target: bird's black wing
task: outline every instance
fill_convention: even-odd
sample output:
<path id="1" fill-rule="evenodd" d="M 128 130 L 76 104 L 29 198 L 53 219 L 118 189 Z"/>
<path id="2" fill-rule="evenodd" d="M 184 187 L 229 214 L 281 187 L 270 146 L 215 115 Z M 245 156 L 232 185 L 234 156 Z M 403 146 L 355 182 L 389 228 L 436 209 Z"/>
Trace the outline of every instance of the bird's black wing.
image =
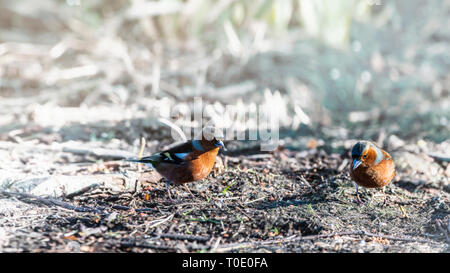
<path id="1" fill-rule="evenodd" d="M 191 141 L 187 141 L 189 142 L 182 143 L 159 153 L 158 154 L 160 157 L 160 161 L 165 163 L 178 164 L 195 159 L 196 157 L 193 152 L 194 150 L 193 146 Z"/>
<path id="2" fill-rule="evenodd" d="M 155 166 L 161 163 L 177 164 L 178 165 L 184 162 L 192 160 L 197 157 L 194 152 L 193 146 L 191 141 L 188 141 L 175 146 L 171 148 L 155 154 L 139 159 L 127 160 L 130 161 L 151 164 Z"/>

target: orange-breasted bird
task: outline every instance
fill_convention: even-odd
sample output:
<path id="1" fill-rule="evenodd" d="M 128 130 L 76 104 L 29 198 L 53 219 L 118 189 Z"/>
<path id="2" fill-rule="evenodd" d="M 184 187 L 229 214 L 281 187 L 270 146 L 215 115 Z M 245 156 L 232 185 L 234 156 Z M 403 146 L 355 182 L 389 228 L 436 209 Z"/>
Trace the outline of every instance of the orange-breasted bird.
<path id="1" fill-rule="evenodd" d="M 179 185 L 203 179 L 210 173 L 214 165 L 216 158 L 220 149 L 226 150 L 223 142 L 214 136 L 210 135 L 207 136 L 203 131 L 201 138 L 185 142 L 167 150 L 139 159 L 126 159 L 129 161 L 147 164 L 153 168 L 166 179 L 166 186 L 169 198 L 172 199 L 169 187 L 171 183 Z M 185 188 L 190 192 L 189 188 Z"/>
<path id="2" fill-rule="evenodd" d="M 371 142 L 367 141 L 359 141 L 352 147 L 352 163 L 350 167 L 350 174 L 352 178 L 356 183 L 356 193 L 357 203 L 361 202 L 358 191 L 358 185 L 368 188 L 382 188 L 384 193 L 384 187 L 391 182 L 395 175 L 395 167 L 393 159 L 388 153 Z M 386 195 L 385 197 L 384 203 L 386 200 Z"/>

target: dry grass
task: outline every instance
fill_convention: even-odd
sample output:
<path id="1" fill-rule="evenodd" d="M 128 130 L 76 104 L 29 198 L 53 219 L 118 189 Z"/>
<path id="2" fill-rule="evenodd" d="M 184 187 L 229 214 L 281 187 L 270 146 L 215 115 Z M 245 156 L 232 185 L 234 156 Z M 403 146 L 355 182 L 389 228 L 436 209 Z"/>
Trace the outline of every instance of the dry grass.
<path id="1" fill-rule="evenodd" d="M 450 108 L 449 47 L 450 32 L 442 26 L 449 25 L 449 3 L 433 1 L 391 1 L 372 7 L 360 0 L 358 9 L 344 8 L 353 1 L 248 1 L 107 1 L 82 1 L 80 6 L 54 1 L 42 1 L 38 4 L 4 0 L 0 2 L 0 183 L 2 191 L 46 193 L 65 203 L 45 202 L 49 207 L 40 207 L 28 197 L 21 198 L 1 193 L 0 251 L 244 251 L 437 252 L 448 251 L 445 227 L 448 220 Z M 167 204 L 162 184 L 144 175 L 141 185 L 130 185 L 140 174 L 131 166 L 114 160 L 139 153 L 141 138 L 146 139 L 145 155 L 173 143 L 169 129 L 176 126 L 196 128 L 196 122 L 172 119 L 167 110 L 184 103 L 192 110 L 196 97 L 201 97 L 211 116 L 222 116 L 227 104 L 236 105 L 239 112 L 258 105 L 275 105 L 281 118 L 280 150 L 262 156 L 257 141 L 230 141 L 227 145 L 230 151 L 224 158 L 225 171 L 211 176 L 208 183 L 197 182 L 192 187 L 197 199 L 191 200 L 182 189 L 176 188 L 179 204 Z M 389 149 L 398 165 L 397 181 L 387 189 L 393 203 L 379 208 L 376 193 L 363 192 L 364 206 L 357 207 L 352 201 L 353 190 L 345 171 L 351 144 L 358 138 L 371 139 Z M 88 185 L 99 176 L 114 177 L 114 187 L 105 182 L 64 199 L 71 188 L 60 187 L 68 176 Z M 92 205 L 96 211 L 83 212 L 66 209 Z M 239 130 L 242 124 L 222 124 Z M 311 6 L 327 3 L 313 12 Z M 53 189 L 44 181 L 59 186 Z"/>

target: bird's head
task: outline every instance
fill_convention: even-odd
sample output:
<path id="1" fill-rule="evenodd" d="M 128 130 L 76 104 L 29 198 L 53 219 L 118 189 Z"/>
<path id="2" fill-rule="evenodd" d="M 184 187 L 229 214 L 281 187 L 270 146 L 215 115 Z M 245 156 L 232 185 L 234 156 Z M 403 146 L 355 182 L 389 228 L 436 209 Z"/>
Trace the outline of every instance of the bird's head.
<path id="1" fill-rule="evenodd" d="M 196 147 L 201 148 L 206 151 L 218 148 L 226 151 L 225 145 L 221 139 L 223 135 L 222 131 L 214 127 L 208 126 L 209 127 L 205 127 L 202 131 L 201 138 L 193 141 L 195 149 Z"/>
<path id="2" fill-rule="evenodd" d="M 352 151 L 352 169 L 354 170 L 361 166 L 366 166 L 364 167 L 376 165 L 383 157 L 383 155 L 380 148 L 379 148 L 372 143 L 368 141 L 359 141 L 353 146 Z"/>
<path id="3" fill-rule="evenodd" d="M 225 145 L 224 145 L 223 141 L 215 138 L 211 141 L 212 143 L 212 145 L 216 148 L 218 148 L 226 151 Z"/>

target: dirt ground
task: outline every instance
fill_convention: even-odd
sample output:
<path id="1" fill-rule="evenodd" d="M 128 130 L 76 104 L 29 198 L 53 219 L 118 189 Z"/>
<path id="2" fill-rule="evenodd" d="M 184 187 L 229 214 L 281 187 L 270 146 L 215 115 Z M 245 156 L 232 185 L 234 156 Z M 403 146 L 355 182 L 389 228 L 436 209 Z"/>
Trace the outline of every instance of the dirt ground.
<path id="1" fill-rule="evenodd" d="M 83 174 L 94 174 L 108 176 L 114 174 L 137 175 L 138 186 L 128 191 L 118 191 L 102 185 L 83 189 L 76 193 L 59 198 L 41 198 L 24 193 L 1 192 L 1 252 L 298 252 L 449 252 L 449 204 L 448 164 L 418 151 L 401 148 L 392 152 L 398 171 L 395 181 L 386 188 L 387 203 L 383 205 L 384 196 L 377 190 L 361 190 L 362 205 L 355 203 L 355 190 L 348 175 L 350 141 L 320 145 L 316 139 L 311 138 L 304 143 L 309 147 L 303 150 L 281 147 L 272 153 L 262 153 L 254 147 L 246 147 L 246 143 L 229 143 L 227 152 L 218 159 L 214 172 L 205 180 L 189 184 L 193 197 L 181 186 L 171 187 L 174 202 L 168 199 L 164 184 L 148 167 L 141 167 L 122 161 L 99 161 L 80 166 L 73 162 L 91 157 L 64 152 L 48 155 L 48 162 L 70 166 L 70 170 L 54 169 L 52 175 L 69 174 L 83 180 Z M 415 172 L 414 160 L 419 160 L 424 172 Z M 20 148 L 10 148 L 9 153 L 20 153 Z M 424 178 L 434 172 L 433 182 Z"/>
<path id="2" fill-rule="evenodd" d="M 446 1 L 382 1 L 383 5 L 373 8 L 369 21 L 351 22 L 346 49 L 332 48 L 307 35 L 300 28 L 275 37 L 258 24 L 236 27 L 213 22 L 206 28 L 207 40 L 196 37 L 163 41 L 166 18 L 138 13 L 140 1 L 108 1 L 109 6 L 96 1 L 96 7 L 74 7 L 54 1 L 42 1 L 38 8 L 31 9 L 20 1 L 0 1 L 0 252 L 450 252 L 450 30 L 450 4 Z M 220 154 L 213 172 L 204 180 L 189 184 L 193 196 L 182 186 L 170 187 L 175 201 L 168 200 L 164 181 L 147 167 L 125 162 L 123 158 L 137 156 L 144 138 L 144 156 L 158 151 L 173 143 L 167 114 L 161 119 L 160 112 L 180 104 L 191 105 L 196 96 L 220 115 L 227 105 L 269 105 L 279 110 L 280 118 L 280 144 L 275 151 L 262 152 L 258 141 L 225 140 L 228 151 Z M 387 202 L 383 205 L 384 196 L 380 190 L 360 189 L 362 204 L 355 203 L 355 190 L 348 173 L 351 146 L 359 139 L 372 140 L 388 151 L 395 161 L 397 173 L 393 182 L 386 188 Z M 90 17 L 83 21 L 83 8 Z"/>

